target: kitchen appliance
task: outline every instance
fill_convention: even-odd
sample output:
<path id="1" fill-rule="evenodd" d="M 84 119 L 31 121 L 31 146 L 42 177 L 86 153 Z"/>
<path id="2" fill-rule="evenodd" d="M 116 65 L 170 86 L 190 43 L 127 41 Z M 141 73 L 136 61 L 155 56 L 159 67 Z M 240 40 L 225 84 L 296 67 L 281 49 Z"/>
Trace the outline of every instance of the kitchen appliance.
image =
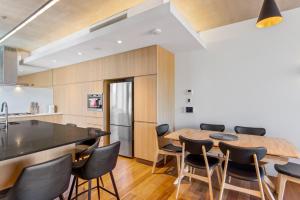
<path id="1" fill-rule="evenodd" d="M 0 85 L 15 85 L 17 81 L 17 68 L 18 64 L 17 51 L 15 48 L 13 48 L 5 46 L 1 46 L 0 49 Z"/>
<path id="2" fill-rule="evenodd" d="M 123 156 L 129 157 L 133 157 L 133 80 L 124 80 L 126 81 L 111 83 L 110 86 L 110 133 L 111 131 L 110 139 L 111 143 L 118 141 L 120 141 L 121 145 L 119 154 Z"/>
<path id="3" fill-rule="evenodd" d="M 101 94 L 88 94 L 87 97 L 87 107 L 89 111 L 102 111 L 103 109 L 103 95 Z"/>

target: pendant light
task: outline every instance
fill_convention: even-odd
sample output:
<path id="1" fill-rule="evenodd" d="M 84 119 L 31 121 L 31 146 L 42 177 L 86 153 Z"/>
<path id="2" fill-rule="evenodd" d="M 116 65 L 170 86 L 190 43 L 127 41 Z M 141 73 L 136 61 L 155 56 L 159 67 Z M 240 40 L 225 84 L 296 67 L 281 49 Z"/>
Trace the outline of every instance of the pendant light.
<path id="1" fill-rule="evenodd" d="M 275 25 L 279 23 L 283 20 L 283 18 L 275 1 L 276 0 L 264 0 L 263 5 L 261 9 L 260 14 L 257 21 L 256 26 L 256 27 L 260 28 L 264 28 L 269 27 Z"/>

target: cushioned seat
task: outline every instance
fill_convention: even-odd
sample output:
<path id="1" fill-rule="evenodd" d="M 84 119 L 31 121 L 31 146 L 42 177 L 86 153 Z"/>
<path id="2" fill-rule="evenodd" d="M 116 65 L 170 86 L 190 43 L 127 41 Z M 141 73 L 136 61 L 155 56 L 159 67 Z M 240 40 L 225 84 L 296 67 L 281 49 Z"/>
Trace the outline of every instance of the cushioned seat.
<path id="1" fill-rule="evenodd" d="M 185 163 L 190 166 L 194 168 L 205 168 L 205 161 L 203 155 L 190 154 L 185 157 Z M 214 157 L 207 156 L 208 162 L 210 168 L 215 166 L 219 163 L 219 159 Z"/>
<path id="2" fill-rule="evenodd" d="M 232 161 L 229 161 L 227 171 L 228 175 L 242 180 L 251 181 L 258 181 L 256 172 L 255 165 L 244 164 L 240 164 Z M 262 179 L 264 176 L 264 171 L 262 167 L 259 167 L 260 175 Z M 222 166 L 224 170 L 224 167 L 225 161 L 223 161 Z"/>
<path id="3" fill-rule="evenodd" d="M 159 149 L 164 150 L 166 150 L 164 151 L 179 153 L 177 152 L 182 152 L 182 148 L 174 145 L 172 144 L 168 144 L 164 146 Z"/>
<path id="4" fill-rule="evenodd" d="M 279 173 L 293 177 L 298 178 L 300 178 L 300 165 L 295 163 L 290 163 L 290 162 L 284 165 L 281 165 L 275 164 L 275 168 Z"/>

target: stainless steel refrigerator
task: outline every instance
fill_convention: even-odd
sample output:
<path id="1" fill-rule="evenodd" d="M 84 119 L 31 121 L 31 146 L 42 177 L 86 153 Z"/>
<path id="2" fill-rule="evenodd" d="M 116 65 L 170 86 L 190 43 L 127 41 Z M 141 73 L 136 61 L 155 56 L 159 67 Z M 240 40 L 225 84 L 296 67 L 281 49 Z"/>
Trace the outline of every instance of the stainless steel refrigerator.
<path id="1" fill-rule="evenodd" d="M 111 134 L 110 139 L 111 143 L 118 141 L 120 141 L 121 145 L 119 154 L 123 156 L 129 157 L 133 157 L 133 99 L 133 85 L 131 81 L 126 81 L 124 82 L 110 83 L 110 128 Z"/>

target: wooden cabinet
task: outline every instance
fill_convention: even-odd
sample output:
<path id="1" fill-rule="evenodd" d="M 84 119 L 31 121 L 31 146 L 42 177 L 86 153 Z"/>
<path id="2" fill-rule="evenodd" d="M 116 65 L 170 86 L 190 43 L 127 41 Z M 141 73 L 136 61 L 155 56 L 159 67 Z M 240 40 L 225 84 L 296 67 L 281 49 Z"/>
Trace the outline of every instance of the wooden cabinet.
<path id="1" fill-rule="evenodd" d="M 31 74 L 29 75 L 19 76 L 17 81 L 19 85 L 20 84 L 27 84 L 32 87 L 52 87 L 52 70 L 47 71 Z"/>
<path id="2" fill-rule="evenodd" d="M 35 115 L 31 116 L 17 117 L 14 118 L 14 117 L 9 118 L 9 121 L 12 122 L 23 121 L 34 120 L 45 121 L 43 122 L 57 123 L 62 124 L 63 122 L 63 115 L 61 114 L 55 114 L 51 115 Z"/>
<path id="3" fill-rule="evenodd" d="M 157 121 L 157 89 L 157 80 L 156 75 L 150 75 L 146 76 L 134 77 L 134 120 L 140 122 L 151 122 L 156 123 Z"/>
<path id="4" fill-rule="evenodd" d="M 153 161 L 155 152 L 156 136 L 155 128 L 157 123 L 134 122 L 134 148 L 135 156 L 136 158 L 140 158 L 149 161 Z"/>

